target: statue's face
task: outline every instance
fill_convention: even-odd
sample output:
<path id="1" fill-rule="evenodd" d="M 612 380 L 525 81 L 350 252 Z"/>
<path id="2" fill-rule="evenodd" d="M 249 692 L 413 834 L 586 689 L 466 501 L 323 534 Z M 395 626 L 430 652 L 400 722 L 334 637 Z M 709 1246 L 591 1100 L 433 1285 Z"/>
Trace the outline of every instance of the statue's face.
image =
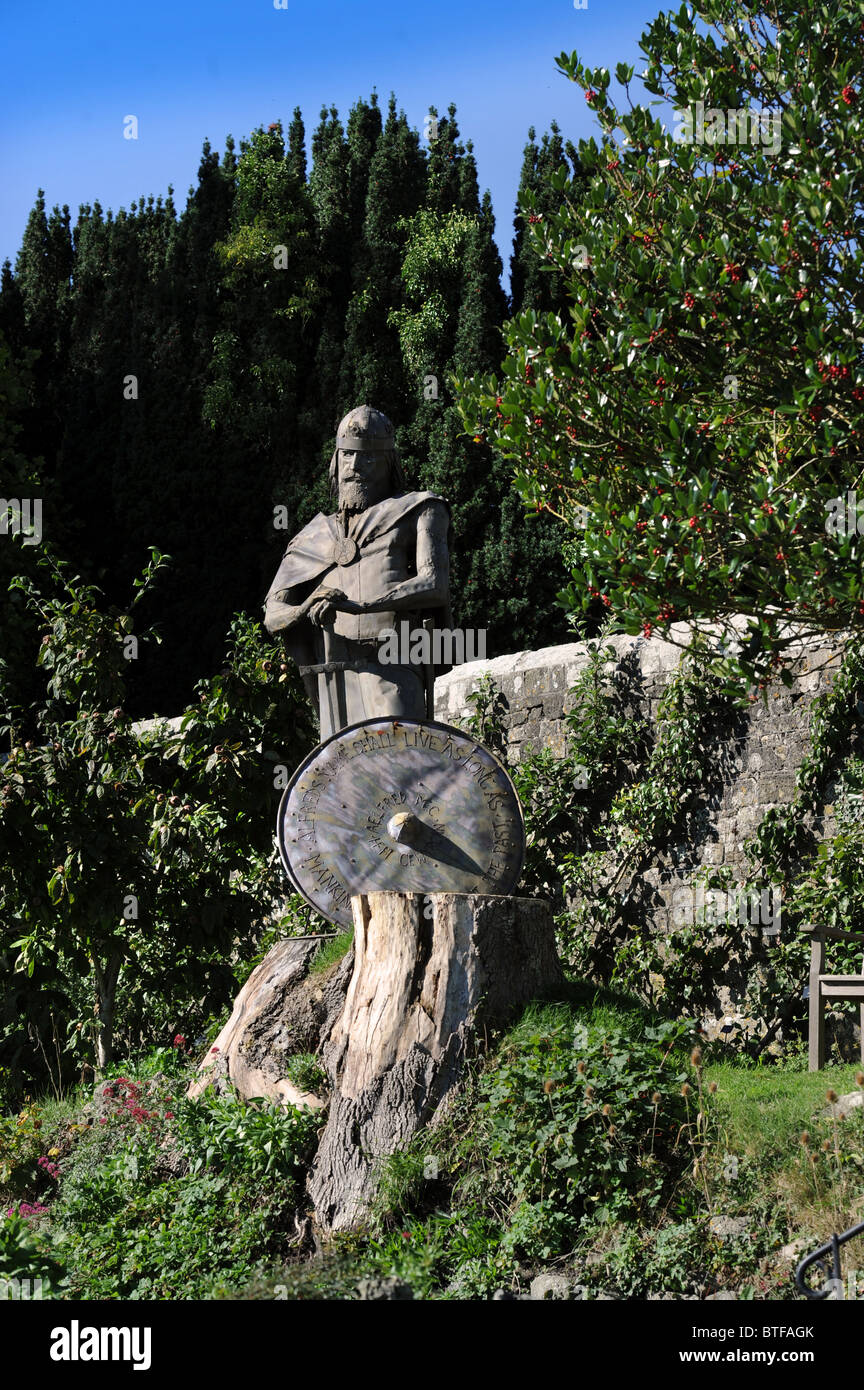
<path id="1" fill-rule="evenodd" d="M 364 510 L 389 495 L 390 469 L 388 455 L 379 452 L 340 449 L 338 466 L 339 508 L 359 511 Z"/>

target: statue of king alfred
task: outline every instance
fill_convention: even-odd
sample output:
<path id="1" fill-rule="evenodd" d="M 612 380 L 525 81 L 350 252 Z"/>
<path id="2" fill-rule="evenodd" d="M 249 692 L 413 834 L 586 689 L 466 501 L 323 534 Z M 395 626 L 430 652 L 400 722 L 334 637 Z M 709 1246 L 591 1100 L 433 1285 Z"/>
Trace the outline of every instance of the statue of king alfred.
<path id="1" fill-rule="evenodd" d="M 340 423 L 329 471 L 339 510 L 327 516 L 320 513 L 289 542 L 265 603 L 265 625 L 270 633 L 283 632 L 287 652 L 297 663 L 311 701 L 318 709 L 322 741 L 349 724 L 381 717 L 431 718 L 427 693 L 431 686 L 431 672 L 410 659 L 399 665 L 382 658 L 382 634 L 407 620 L 412 628 L 430 620 L 436 627 L 450 628 L 449 583 L 450 513 L 448 503 L 432 492 L 406 491 L 391 422 L 383 413 L 364 405 L 350 412 Z"/>

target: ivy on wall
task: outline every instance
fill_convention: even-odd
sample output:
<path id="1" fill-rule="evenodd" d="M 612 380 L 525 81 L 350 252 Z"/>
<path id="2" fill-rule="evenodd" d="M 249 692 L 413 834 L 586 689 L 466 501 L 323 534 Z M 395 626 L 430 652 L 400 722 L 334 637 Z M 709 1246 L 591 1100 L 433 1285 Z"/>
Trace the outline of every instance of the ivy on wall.
<path id="1" fill-rule="evenodd" d="M 663 692 L 653 725 L 639 708 L 636 675 L 602 639 L 588 644 L 588 662 L 570 692 L 570 710 L 564 717 L 566 749 L 559 758 L 548 747 L 528 754 L 511 772 L 525 811 L 527 842 L 524 890 L 551 896 L 556 903 L 559 949 L 570 969 L 581 978 L 615 984 L 658 1007 L 688 1014 L 719 1014 L 734 999 L 735 1035 L 745 1048 L 757 1053 L 802 1023 L 809 942 L 799 927 L 810 921 L 864 930 L 864 759 L 855 754 L 864 703 L 864 640 L 856 636 L 846 642 L 830 686 L 812 703 L 809 750 L 797 773 L 791 804 L 768 810 L 745 849 L 749 865 L 742 882 L 734 883 L 730 867 L 705 866 L 692 877 L 692 888 L 725 890 L 736 909 L 720 924 L 706 918 L 704 911 L 662 933 L 653 924 L 642 875 L 682 830 L 685 817 L 718 774 L 738 716 L 753 695 L 742 684 L 735 688 L 715 674 L 708 644 L 696 643 L 685 655 Z M 506 754 L 506 705 L 487 674 L 468 698 L 473 709 L 464 726 L 500 754 Z M 738 906 L 769 882 L 782 905 L 779 932 L 769 935 Z M 835 781 L 836 834 L 820 841 L 814 824 L 831 780 Z M 833 949 L 832 968 L 859 971 L 861 953 L 838 946 Z"/>

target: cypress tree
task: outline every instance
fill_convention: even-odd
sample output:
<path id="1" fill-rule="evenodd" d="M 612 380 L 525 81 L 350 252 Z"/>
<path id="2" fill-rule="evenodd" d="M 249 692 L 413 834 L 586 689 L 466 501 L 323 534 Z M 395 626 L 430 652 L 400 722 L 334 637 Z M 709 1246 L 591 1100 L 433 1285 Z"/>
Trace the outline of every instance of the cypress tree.
<path id="1" fill-rule="evenodd" d="M 223 445 L 219 452 L 221 475 L 215 493 L 236 565 L 237 593 L 259 595 L 268 558 L 262 558 L 262 539 L 273 540 L 272 506 L 278 500 L 300 524 L 308 518 L 310 493 L 314 480 L 301 429 L 303 403 L 309 392 L 309 366 L 316 354 L 318 309 L 323 302 L 314 209 L 297 154 L 285 149 L 281 126 L 276 122 L 270 129 L 254 131 L 238 160 L 230 234 L 217 248 L 222 270 L 222 324 L 214 343 L 210 380 L 205 395 L 205 412 Z"/>
<path id="2" fill-rule="evenodd" d="M 33 405 L 33 368 L 35 352 L 13 353 L 4 333 L 0 329 L 0 495 L 5 503 L 14 500 L 22 506 L 22 516 L 26 520 L 25 501 L 42 503 L 42 535 L 56 547 L 66 541 L 64 521 L 41 477 L 41 462 L 27 458 L 21 448 L 23 429 L 21 422 Z M 20 592 L 9 589 L 12 578 L 19 575 L 36 579 L 41 547 L 26 545 L 12 535 L 3 535 L 0 554 L 0 708 L 21 713 L 21 724 L 12 743 L 31 732 L 25 711 L 37 697 L 40 685 L 35 660 L 40 638 L 35 617 L 23 603 Z M 2 303 L 4 320 L 12 317 L 18 305 L 9 263 L 3 268 Z M 29 510 L 30 521 L 38 524 L 38 514 Z"/>
<path id="3" fill-rule="evenodd" d="M 288 130 L 288 138 L 286 160 L 290 173 L 298 185 L 306 184 L 307 176 L 307 162 L 305 142 L 305 127 L 300 108 L 295 106 Z"/>
<path id="4" fill-rule="evenodd" d="M 463 175 L 462 167 L 466 159 L 466 151 L 460 141 L 455 106 L 451 102 L 447 117 L 438 119 L 436 109 L 430 106 L 430 115 L 437 119 L 437 134 L 430 133 L 426 205 L 429 209 L 442 214 L 457 209 L 473 214 L 478 208 L 476 173 L 471 155 L 470 166 L 474 171 L 473 188 L 469 169 L 467 175 Z"/>
<path id="5" fill-rule="evenodd" d="M 349 113 L 346 131 L 348 158 L 349 201 L 348 210 L 351 225 L 360 229 L 365 216 L 370 164 L 382 131 L 382 120 L 377 94 L 373 92 L 368 103 L 363 100 L 356 102 Z"/>
<path id="6" fill-rule="evenodd" d="M 453 106 L 430 144 L 428 192 L 423 212 L 417 217 L 403 268 L 413 312 L 399 314 L 404 352 L 422 355 L 422 375 L 416 380 L 414 417 L 407 430 L 406 456 L 423 485 L 449 498 L 455 523 L 452 580 L 454 616 L 462 627 L 487 630 L 489 652 L 497 653 L 560 638 L 562 624 L 554 596 L 565 581 L 558 530 L 545 519 L 527 519 L 512 486 L 512 469 L 481 440 L 464 436 L 455 406 L 452 379 L 497 371 L 504 348 L 501 332 L 508 302 L 500 283 L 502 264 L 494 239 L 495 224 L 489 195 L 478 198 L 476 167 L 471 147 L 461 145 Z"/>
<path id="7" fill-rule="evenodd" d="M 307 400 L 304 424 L 312 455 L 323 464 L 338 399 L 345 319 L 351 290 L 352 265 L 358 253 L 361 229 L 352 223 L 350 210 L 349 149 L 344 130 L 335 107 L 324 107 L 312 139 L 312 167 L 309 180 L 309 194 L 315 214 L 322 303 L 314 371 Z M 326 492 L 321 492 L 321 503 L 326 502 Z"/>
<path id="8" fill-rule="evenodd" d="M 395 99 L 391 97 L 387 119 L 369 163 L 369 174 L 361 241 L 353 272 L 353 292 L 346 317 L 343 361 L 338 407 L 345 410 L 362 401 L 376 406 L 400 421 L 407 417 L 410 399 L 397 332 L 389 320 L 393 307 L 401 302 L 400 268 L 406 235 L 405 220 L 411 218 L 420 206 L 424 189 L 424 160 L 417 133 L 411 129 L 403 112 L 397 113 Z"/>
<path id="9" fill-rule="evenodd" d="M 534 127 L 529 129 L 529 138 L 524 150 L 514 223 L 513 251 L 510 259 L 511 281 L 511 307 L 514 315 L 528 309 L 538 312 L 566 313 L 568 303 L 560 273 L 544 267 L 526 237 L 525 228 L 527 216 L 541 217 L 560 208 L 561 197 L 552 185 L 551 176 L 563 166 L 574 179 L 579 179 L 580 171 L 578 156 L 571 142 L 564 142 L 557 124 L 553 120 L 549 133 L 544 133 L 539 148 L 536 143 Z"/>
<path id="10" fill-rule="evenodd" d="M 15 277 L 20 291 L 25 330 L 24 348 L 35 350 L 38 354 L 33 363 L 34 408 L 23 420 L 22 448 L 27 457 L 42 455 L 49 459 L 55 456 L 62 438 L 65 407 L 65 361 L 68 344 L 68 322 L 72 267 L 74 258 L 68 206 L 56 207 L 46 216 L 44 192 L 40 189 L 26 225 L 15 267 Z"/>
<path id="11" fill-rule="evenodd" d="M 353 105 L 344 127 L 335 108 L 325 108 L 314 132 L 308 176 L 302 115 L 296 108 L 284 135 L 279 121 L 218 153 L 205 141 L 195 184 L 179 217 L 170 188 L 166 198 L 143 197 L 115 215 L 95 203 L 81 208 L 73 228 L 66 208 L 48 213 L 41 192 L 28 222 L 14 273 L 7 264 L 0 280 L 0 326 L 12 352 L 2 369 L 25 384 L 15 394 L 15 457 L 44 460 L 45 501 L 71 520 L 64 546 L 81 573 L 122 598 L 153 544 L 176 560 L 140 617 L 160 624 L 164 640 L 132 672 L 132 705 L 142 712 L 181 708 L 195 679 L 219 661 L 230 612 L 258 606 L 286 537 L 272 526 L 272 504 L 285 502 L 298 528 L 327 502 L 325 466 L 338 416 L 363 400 L 392 414 L 413 486 L 430 486 L 451 498 L 455 519 L 454 594 L 463 624 L 489 628 L 492 649 L 556 639 L 548 597 L 558 581 L 545 517 L 526 524 L 507 469 L 485 446 L 461 435 L 449 376 L 496 370 L 501 357 L 500 331 L 506 310 L 490 200 L 480 196 L 473 147 L 462 141 L 452 104 L 424 149 L 392 96 L 384 116 L 374 95 Z M 551 307 L 550 280 L 529 258 L 518 225 L 514 251 L 514 307 Z M 547 170 L 576 153 L 553 133 L 526 153 L 522 184 L 543 200 Z M 137 378 L 137 400 L 123 390 L 128 377 Z"/>

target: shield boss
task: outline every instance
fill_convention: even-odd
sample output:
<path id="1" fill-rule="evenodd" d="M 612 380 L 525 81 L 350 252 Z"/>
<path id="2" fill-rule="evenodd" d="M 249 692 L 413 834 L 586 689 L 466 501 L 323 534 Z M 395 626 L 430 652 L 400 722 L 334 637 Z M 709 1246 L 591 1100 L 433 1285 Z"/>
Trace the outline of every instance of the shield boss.
<path id="1" fill-rule="evenodd" d="M 521 807 L 507 771 L 487 749 L 461 730 L 436 722 L 381 718 L 348 726 L 317 747 L 298 768 L 281 798 L 276 832 L 282 859 L 293 886 L 316 911 L 340 926 L 352 925 L 351 895 L 372 891 L 481 893 L 506 896 L 514 891 L 521 873 L 526 842 Z"/>

